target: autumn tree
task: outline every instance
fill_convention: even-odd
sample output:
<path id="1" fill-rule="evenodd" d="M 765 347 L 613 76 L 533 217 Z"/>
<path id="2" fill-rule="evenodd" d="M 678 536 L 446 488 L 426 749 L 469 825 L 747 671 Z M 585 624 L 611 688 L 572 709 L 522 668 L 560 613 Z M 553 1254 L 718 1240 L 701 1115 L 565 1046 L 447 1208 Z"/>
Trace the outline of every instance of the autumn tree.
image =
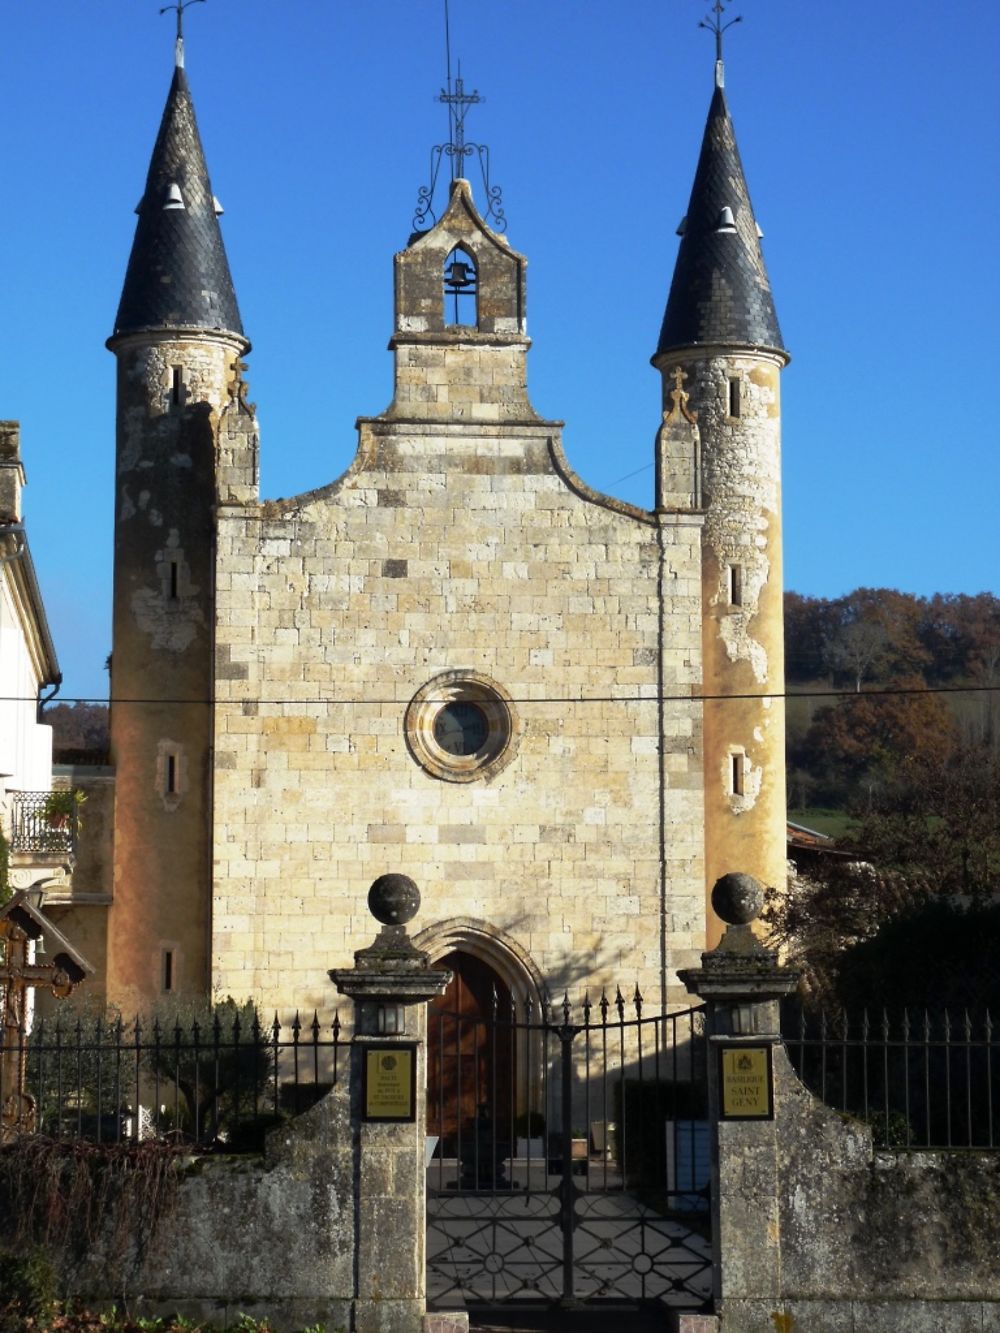
<path id="1" fill-rule="evenodd" d="M 904 783 L 924 766 L 951 752 L 958 740 L 953 716 L 941 696 L 927 691 L 919 680 L 896 681 L 888 690 L 845 695 L 833 705 L 819 709 L 803 744 L 813 757 L 813 769 L 829 800 L 844 801 L 856 808 L 869 808 L 875 791 L 890 782 Z"/>

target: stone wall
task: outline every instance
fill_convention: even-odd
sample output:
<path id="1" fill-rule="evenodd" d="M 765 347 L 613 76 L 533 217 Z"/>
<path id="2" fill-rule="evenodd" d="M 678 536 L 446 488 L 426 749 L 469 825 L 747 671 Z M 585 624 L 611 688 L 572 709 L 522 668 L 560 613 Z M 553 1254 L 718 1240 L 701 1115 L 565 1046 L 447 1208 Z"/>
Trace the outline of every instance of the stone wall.
<path id="1" fill-rule="evenodd" d="M 350 1327 L 355 1281 L 354 1137 L 351 1126 L 348 1089 L 339 1086 L 291 1125 L 271 1133 L 264 1158 L 199 1158 L 181 1166 L 177 1197 L 139 1253 L 133 1247 L 123 1257 L 113 1239 L 116 1217 L 105 1218 L 105 1242 L 91 1247 L 82 1260 L 65 1254 L 57 1256 L 65 1289 L 81 1304 L 104 1309 L 124 1300 L 133 1315 L 177 1314 L 229 1325 L 240 1312 L 269 1318 L 278 1333 L 322 1322 L 330 1332 Z"/>
<path id="2" fill-rule="evenodd" d="M 1000 1154 L 968 1151 L 936 1152 L 876 1151 L 869 1127 L 828 1109 L 801 1084 L 780 1047 L 775 1050 L 776 1133 L 751 1122 L 722 1122 L 719 1143 L 720 1205 L 723 1217 L 722 1292 L 717 1308 L 723 1333 L 887 1333 L 962 1333 L 1000 1328 Z M 778 1236 L 777 1263 L 761 1262 L 766 1244 Z M 770 1198 L 769 1180 L 777 1179 L 776 1195 Z"/>
<path id="3" fill-rule="evenodd" d="M 226 507 L 219 518 L 213 980 L 225 993 L 262 995 L 264 1007 L 311 1004 L 329 966 L 346 964 L 364 931 L 366 888 L 378 874 L 398 870 L 414 876 L 424 896 L 424 922 L 473 922 L 513 960 L 506 980 L 522 993 L 534 976 L 556 991 L 617 980 L 624 959 L 653 1003 L 673 968 L 695 959 L 704 939 L 700 705 L 689 699 L 700 672 L 700 519 L 654 517 L 592 496 L 568 471 L 555 426 L 439 426 L 381 420 L 363 423 L 358 459 L 340 483 L 300 498 L 250 509 Z M 472 781 L 446 780 L 421 754 L 410 702 L 462 678 L 486 683 L 503 697 L 512 734 L 503 764 Z M 432 929 L 422 944 L 439 956 Z"/>

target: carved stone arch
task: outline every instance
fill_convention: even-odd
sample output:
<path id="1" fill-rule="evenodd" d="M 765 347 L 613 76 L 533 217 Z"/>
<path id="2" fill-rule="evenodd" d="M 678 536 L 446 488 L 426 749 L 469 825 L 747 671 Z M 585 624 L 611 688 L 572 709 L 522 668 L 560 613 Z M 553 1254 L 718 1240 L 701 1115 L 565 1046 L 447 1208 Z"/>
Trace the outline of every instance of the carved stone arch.
<path id="1" fill-rule="evenodd" d="M 434 962 L 455 951 L 467 953 L 489 964 L 509 989 L 519 1005 L 529 998 L 537 1014 L 547 993 L 543 975 L 529 954 L 509 934 L 487 922 L 472 918 L 456 917 L 428 926 L 413 938 L 416 948 L 426 951 Z"/>

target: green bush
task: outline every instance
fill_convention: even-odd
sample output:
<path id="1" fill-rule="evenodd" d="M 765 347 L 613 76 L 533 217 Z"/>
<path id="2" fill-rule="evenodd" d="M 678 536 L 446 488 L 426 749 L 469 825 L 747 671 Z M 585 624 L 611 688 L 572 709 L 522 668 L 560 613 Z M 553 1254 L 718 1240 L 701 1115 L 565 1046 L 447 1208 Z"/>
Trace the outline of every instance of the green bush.
<path id="1" fill-rule="evenodd" d="M 53 1312 L 55 1303 L 55 1277 L 52 1266 L 44 1252 L 37 1250 L 26 1254 L 0 1253 L 0 1333 L 22 1333 L 34 1323 L 47 1321 Z"/>

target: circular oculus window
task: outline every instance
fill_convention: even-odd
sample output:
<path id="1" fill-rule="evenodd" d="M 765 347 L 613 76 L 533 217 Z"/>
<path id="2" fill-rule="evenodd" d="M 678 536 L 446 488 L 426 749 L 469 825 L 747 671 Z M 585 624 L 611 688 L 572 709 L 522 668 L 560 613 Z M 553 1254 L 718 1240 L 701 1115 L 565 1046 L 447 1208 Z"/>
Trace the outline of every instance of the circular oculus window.
<path id="1" fill-rule="evenodd" d="M 509 699 L 496 683 L 476 673 L 456 671 L 445 673 L 429 681 L 413 698 L 407 708 L 404 726 L 407 743 L 415 760 L 433 776 L 449 781 L 464 782 L 486 779 L 499 772 L 514 755 L 518 730 L 516 714 Z"/>

